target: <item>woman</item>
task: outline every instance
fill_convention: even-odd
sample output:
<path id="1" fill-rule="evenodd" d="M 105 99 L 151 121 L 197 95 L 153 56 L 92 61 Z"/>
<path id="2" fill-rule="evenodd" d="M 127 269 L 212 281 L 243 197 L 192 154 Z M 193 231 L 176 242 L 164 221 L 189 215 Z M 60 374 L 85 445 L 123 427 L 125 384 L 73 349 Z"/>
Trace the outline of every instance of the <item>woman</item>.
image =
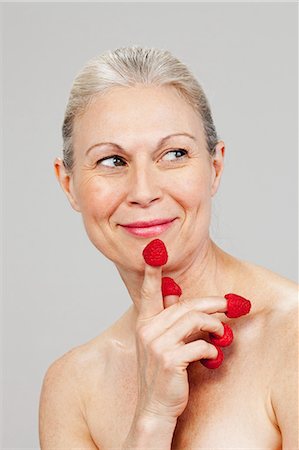
<path id="1" fill-rule="evenodd" d="M 119 320 L 97 337 L 65 354 L 50 366 L 45 376 L 40 401 L 40 441 L 43 450 L 52 448 L 117 449 L 243 449 L 297 449 L 297 351 L 297 308 L 298 292 L 296 284 L 264 268 L 238 259 L 221 250 L 209 237 L 211 202 L 218 189 L 223 169 L 225 145 L 217 136 L 207 99 L 199 84 L 187 68 L 167 51 L 133 47 L 116 49 L 91 60 L 76 78 L 70 95 L 63 126 L 64 150 L 63 161 L 57 157 L 54 164 L 57 178 L 74 209 L 81 213 L 86 231 L 93 245 L 115 264 L 132 300 L 132 305 Z M 219 368 L 212 370 L 199 363 L 200 360 L 215 360 L 219 351 L 209 340 L 209 332 L 223 337 L 226 322 L 233 330 L 234 342 L 223 350 L 224 360 Z M 152 266 L 143 259 L 143 249 L 154 239 L 163 240 L 168 253 L 168 262 L 162 266 Z M 233 319 L 227 317 L 226 293 L 234 293 L 250 300 L 252 305 L 249 315 Z M 161 296 L 161 277 L 171 277 L 182 288 L 182 295 Z M 136 224 L 156 220 L 165 225 Z"/>

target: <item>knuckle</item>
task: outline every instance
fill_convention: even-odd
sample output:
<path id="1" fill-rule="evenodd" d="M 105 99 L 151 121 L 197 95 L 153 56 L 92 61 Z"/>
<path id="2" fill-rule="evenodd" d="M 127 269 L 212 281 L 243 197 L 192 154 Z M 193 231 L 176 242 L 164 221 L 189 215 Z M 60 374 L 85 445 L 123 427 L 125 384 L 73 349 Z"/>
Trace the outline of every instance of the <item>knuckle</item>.
<path id="1" fill-rule="evenodd" d="M 162 356 L 162 361 L 163 369 L 166 371 L 172 371 L 174 367 L 174 360 L 173 355 L 169 352 L 164 352 Z"/>
<path id="2" fill-rule="evenodd" d="M 161 347 L 161 346 L 158 340 L 156 338 L 151 344 L 151 348 L 150 346 L 151 352 L 155 357 L 160 358 L 161 352 L 162 354 Z"/>
<path id="3" fill-rule="evenodd" d="M 140 325 L 136 327 L 136 335 L 138 336 L 139 340 L 145 343 L 149 342 L 150 338 L 150 330 L 148 326 L 142 325 Z"/>
<path id="4" fill-rule="evenodd" d="M 152 292 L 149 286 L 145 285 L 144 284 L 141 288 L 140 293 L 141 293 L 141 297 L 144 299 L 151 299 L 152 297 Z"/>
<path id="5" fill-rule="evenodd" d="M 173 357 L 170 351 L 166 351 L 161 345 L 161 342 L 158 340 L 154 340 L 156 341 L 153 341 L 150 347 L 152 356 L 158 363 L 162 368 L 165 372 L 172 369 L 174 364 Z"/>

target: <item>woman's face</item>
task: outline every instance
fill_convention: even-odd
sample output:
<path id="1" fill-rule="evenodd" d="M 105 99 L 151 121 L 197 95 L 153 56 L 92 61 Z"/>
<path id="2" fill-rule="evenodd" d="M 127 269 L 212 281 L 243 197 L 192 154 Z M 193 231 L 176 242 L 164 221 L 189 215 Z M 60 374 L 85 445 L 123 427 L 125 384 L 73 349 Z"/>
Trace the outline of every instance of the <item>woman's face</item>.
<path id="1" fill-rule="evenodd" d="M 217 145 L 217 166 L 210 158 L 205 146 L 204 130 L 200 118 L 173 87 L 116 87 L 104 96 L 95 98 L 84 115 L 75 119 L 73 139 L 74 153 L 76 164 L 68 186 L 63 166 L 55 159 L 56 173 L 74 209 L 81 212 L 85 228 L 90 239 L 97 249 L 118 266 L 129 270 L 142 272 L 145 268 L 141 250 L 153 239 L 158 238 L 163 240 L 168 250 L 169 258 L 166 268 L 174 270 L 194 256 L 208 239 L 211 208 L 211 198 L 217 190 L 222 169 L 222 160 L 224 149 L 223 141 Z M 122 225 L 134 222 L 168 218 L 175 219 L 167 229 L 154 236 L 143 236 L 132 234 Z"/>

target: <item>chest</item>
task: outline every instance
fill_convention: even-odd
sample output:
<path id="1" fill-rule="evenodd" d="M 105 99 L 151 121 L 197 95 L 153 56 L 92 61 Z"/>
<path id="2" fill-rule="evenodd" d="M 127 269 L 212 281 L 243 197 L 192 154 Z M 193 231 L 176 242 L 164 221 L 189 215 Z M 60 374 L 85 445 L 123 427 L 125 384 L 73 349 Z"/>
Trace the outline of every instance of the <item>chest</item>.
<path id="1" fill-rule="evenodd" d="M 190 392 L 187 406 L 183 413 L 178 419 L 173 438 L 171 450 L 197 449 L 262 449 L 277 450 L 281 449 L 281 440 L 279 430 L 275 423 L 274 415 L 271 409 L 271 402 L 269 395 L 271 377 L 267 375 L 268 371 L 253 358 L 250 351 L 244 358 L 238 357 L 238 350 L 235 346 L 234 352 L 230 348 L 224 349 L 225 359 L 221 367 L 215 370 L 206 369 L 199 363 L 191 363 L 188 368 L 188 375 Z M 101 450 L 119 449 L 129 432 L 135 410 L 137 399 L 137 382 L 135 374 L 136 367 L 131 370 L 122 370 L 119 360 L 115 359 L 113 364 L 106 375 L 104 380 L 97 384 L 98 389 L 91 393 L 86 404 L 86 417 L 92 437 Z"/>

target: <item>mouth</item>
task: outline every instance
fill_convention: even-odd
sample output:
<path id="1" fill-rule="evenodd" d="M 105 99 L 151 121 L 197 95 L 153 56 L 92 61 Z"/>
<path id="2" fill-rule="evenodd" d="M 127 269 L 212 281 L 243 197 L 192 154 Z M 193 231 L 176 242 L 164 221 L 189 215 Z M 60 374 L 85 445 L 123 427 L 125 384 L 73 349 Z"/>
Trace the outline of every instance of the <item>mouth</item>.
<path id="1" fill-rule="evenodd" d="M 136 236 L 145 237 L 153 237 L 158 235 L 165 231 L 171 227 L 176 218 L 174 219 L 166 219 L 163 223 L 161 220 L 157 220 L 149 222 L 137 222 L 133 224 L 121 225 L 127 232 Z M 135 225 L 138 224 L 138 226 Z"/>

